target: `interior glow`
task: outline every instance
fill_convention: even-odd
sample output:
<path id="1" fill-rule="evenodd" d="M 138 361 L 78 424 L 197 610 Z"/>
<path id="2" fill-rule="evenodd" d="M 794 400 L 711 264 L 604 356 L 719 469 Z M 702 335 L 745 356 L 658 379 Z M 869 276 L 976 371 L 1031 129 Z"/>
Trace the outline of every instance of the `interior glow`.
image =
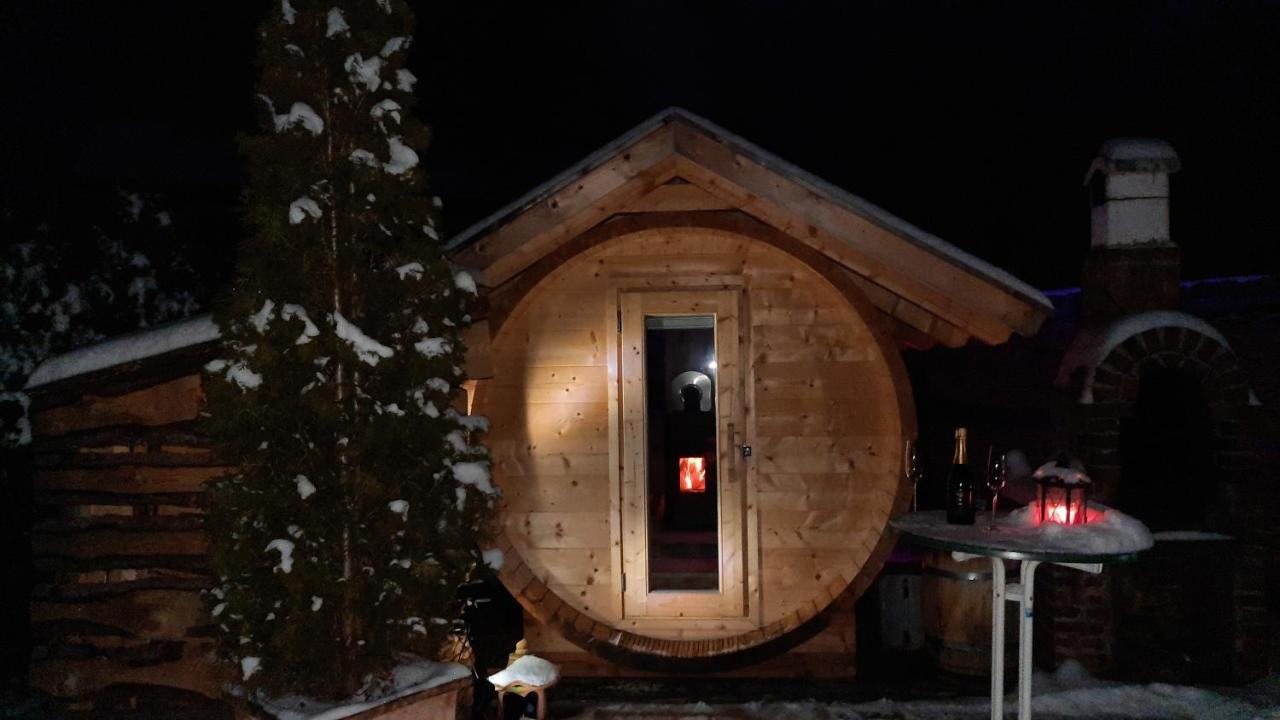
<path id="1" fill-rule="evenodd" d="M 706 491 L 706 469 L 703 457 L 680 457 L 679 462 L 679 484 L 681 492 L 701 493 Z"/>

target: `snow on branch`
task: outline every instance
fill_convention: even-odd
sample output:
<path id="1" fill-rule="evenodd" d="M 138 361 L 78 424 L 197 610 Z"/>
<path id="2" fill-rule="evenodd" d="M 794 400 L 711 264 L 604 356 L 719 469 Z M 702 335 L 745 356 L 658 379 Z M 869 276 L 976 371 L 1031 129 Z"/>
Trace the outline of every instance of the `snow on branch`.
<path id="1" fill-rule="evenodd" d="M 419 157 L 413 149 L 403 143 L 399 136 L 391 136 L 388 140 L 390 159 L 384 166 L 385 171 L 393 175 L 399 175 L 409 171 L 418 165 Z"/>
<path id="2" fill-rule="evenodd" d="M 299 124 L 314 136 L 318 136 L 324 129 L 324 122 L 319 116 L 306 102 L 294 102 L 287 114 L 273 114 L 274 127 L 277 132 L 284 132 Z M 266 97 L 262 98 L 270 105 L 270 101 Z"/>
<path id="3" fill-rule="evenodd" d="M 308 215 L 313 219 L 317 219 L 323 214 L 317 202 L 308 197 L 304 196 L 295 200 L 290 204 L 288 214 L 290 224 L 295 225 L 301 223 Z"/>
<path id="4" fill-rule="evenodd" d="M 350 28 L 341 9 L 336 7 L 329 9 L 327 19 L 326 37 L 330 38 L 336 35 L 349 35 Z"/>
<path id="5" fill-rule="evenodd" d="M 372 366 L 376 366 L 381 358 L 391 358 L 395 352 L 389 347 L 384 345 L 365 334 L 361 329 L 346 319 L 341 313 L 336 312 L 333 314 L 336 335 L 350 344 L 361 361 Z"/>

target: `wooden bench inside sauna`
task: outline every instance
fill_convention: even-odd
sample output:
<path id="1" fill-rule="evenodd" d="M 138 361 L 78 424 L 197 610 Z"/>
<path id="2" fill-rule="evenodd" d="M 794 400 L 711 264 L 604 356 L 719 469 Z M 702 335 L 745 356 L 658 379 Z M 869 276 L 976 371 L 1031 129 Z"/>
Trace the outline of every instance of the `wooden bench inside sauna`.
<path id="1" fill-rule="evenodd" d="M 875 578 L 893 542 L 886 521 L 908 501 L 900 466 L 904 438 L 914 433 L 914 407 L 900 349 L 1005 342 L 1013 332 L 1033 334 L 1051 310 L 1041 293 L 983 262 L 687 112 L 667 110 L 451 241 L 454 259 L 478 272 L 488 296 L 486 376 L 476 378 L 471 411 L 490 417 L 495 480 L 502 488 L 502 580 L 524 607 L 531 651 L 560 663 L 568 675 L 711 672 L 757 675 L 851 675 L 855 670 L 853 602 Z"/>

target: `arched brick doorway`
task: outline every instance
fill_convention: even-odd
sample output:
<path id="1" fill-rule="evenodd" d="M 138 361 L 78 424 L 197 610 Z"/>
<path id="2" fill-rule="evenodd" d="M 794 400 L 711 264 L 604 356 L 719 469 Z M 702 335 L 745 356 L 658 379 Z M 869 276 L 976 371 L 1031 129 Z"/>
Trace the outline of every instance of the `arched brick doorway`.
<path id="1" fill-rule="evenodd" d="M 1257 405 L 1234 353 L 1220 332 L 1204 321 L 1180 312 L 1152 312 L 1127 317 L 1078 336 L 1067 356 L 1058 379 L 1071 395 L 1064 418 L 1073 448 L 1091 470 L 1098 498 L 1146 521 L 1159 534 L 1156 548 L 1140 562 L 1093 576 L 1057 571 L 1044 574 L 1044 594 L 1055 610 L 1045 616 L 1042 654 L 1058 661 L 1074 657 L 1096 672 L 1114 672 L 1156 680 L 1228 682 L 1254 677 L 1265 671 L 1267 636 L 1264 593 L 1269 531 L 1263 522 L 1261 505 L 1249 499 L 1269 495 L 1268 480 L 1259 475 L 1257 457 L 1248 445 Z"/>

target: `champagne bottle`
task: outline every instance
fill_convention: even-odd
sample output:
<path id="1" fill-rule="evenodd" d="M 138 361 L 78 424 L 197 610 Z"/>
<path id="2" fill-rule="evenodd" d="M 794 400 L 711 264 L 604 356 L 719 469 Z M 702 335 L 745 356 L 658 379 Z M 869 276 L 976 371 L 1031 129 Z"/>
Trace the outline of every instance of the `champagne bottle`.
<path id="1" fill-rule="evenodd" d="M 974 492 L 975 484 L 972 469 L 968 463 L 967 442 L 967 429 L 958 427 L 955 432 L 955 447 L 947 483 L 946 515 L 948 523 L 972 525 L 975 521 Z"/>

